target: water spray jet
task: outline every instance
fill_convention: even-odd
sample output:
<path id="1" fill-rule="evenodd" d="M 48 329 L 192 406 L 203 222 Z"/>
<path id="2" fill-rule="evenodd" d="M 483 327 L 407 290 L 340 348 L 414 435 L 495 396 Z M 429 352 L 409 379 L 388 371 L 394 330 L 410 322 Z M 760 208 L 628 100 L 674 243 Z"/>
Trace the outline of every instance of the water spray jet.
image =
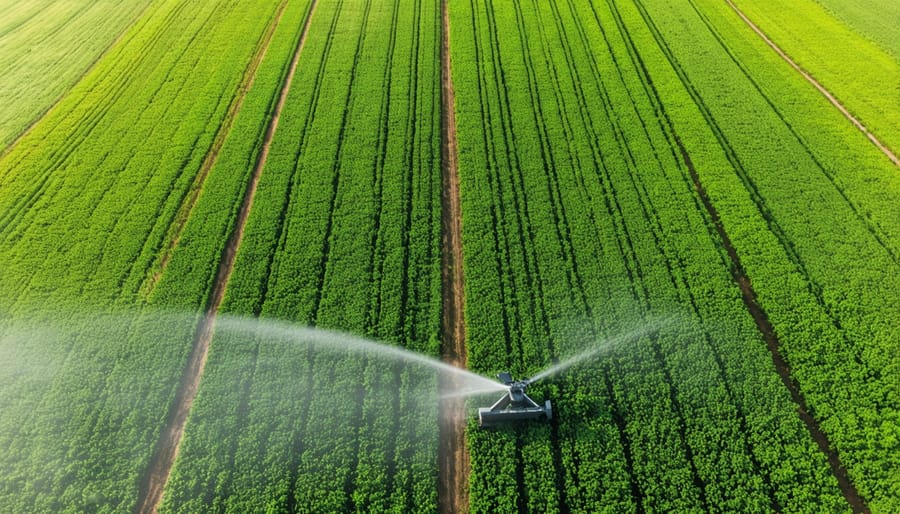
<path id="1" fill-rule="evenodd" d="M 548 420 L 553 419 L 551 400 L 546 400 L 542 407 L 525 393 L 526 388 L 535 382 L 557 374 L 607 352 L 619 345 L 646 335 L 657 330 L 662 326 L 671 322 L 673 318 L 655 318 L 642 326 L 606 340 L 598 346 L 554 364 L 526 380 L 513 380 L 509 372 L 498 373 L 498 378 L 507 388 L 506 393 L 490 407 L 478 409 L 479 425 L 484 428 L 491 427 L 504 422 L 544 418 Z"/>

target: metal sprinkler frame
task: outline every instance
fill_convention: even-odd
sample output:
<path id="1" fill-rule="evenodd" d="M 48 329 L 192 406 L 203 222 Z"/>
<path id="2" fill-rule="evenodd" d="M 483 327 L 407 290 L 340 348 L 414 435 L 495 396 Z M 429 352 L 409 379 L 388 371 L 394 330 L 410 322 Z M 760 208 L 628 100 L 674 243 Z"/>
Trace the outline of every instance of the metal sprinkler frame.
<path id="1" fill-rule="evenodd" d="M 515 381 L 509 372 L 503 372 L 498 374 L 499 381 L 508 387 L 508 391 L 490 407 L 478 409 L 479 426 L 483 428 L 491 427 L 503 422 L 520 420 L 537 419 L 543 417 L 550 421 L 553 417 L 551 400 L 546 400 L 543 407 L 538 404 L 525 393 L 526 388 L 531 384 L 530 380 Z"/>

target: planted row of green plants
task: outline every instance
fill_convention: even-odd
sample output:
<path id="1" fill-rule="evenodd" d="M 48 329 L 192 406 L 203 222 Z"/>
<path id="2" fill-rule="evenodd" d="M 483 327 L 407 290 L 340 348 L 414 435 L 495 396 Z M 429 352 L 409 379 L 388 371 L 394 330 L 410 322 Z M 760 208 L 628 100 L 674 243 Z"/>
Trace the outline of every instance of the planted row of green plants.
<path id="1" fill-rule="evenodd" d="M 897 315 L 895 303 L 883 301 L 896 291 L 896 206 L 886 201 L 899 186 L 887 160 L 810 86 L 751 32 L 738 30 L 728 6 L 702 1 L 677 5 L 679 17 L 671 17 L 671 7 L 645 0 L 634 9 L 622 7 L 623 16 L 663 99 L 671 105 L 672 120 L 696 164 L 699 177 L 730 236 L 759 301 L 774 326 L 793 378 L 859 491 L 873 510 L 892 511 L 896 503 L 896 439 L 889 435 L 897 424 L 895 331 Z"/>
<path id="2" fill-rule="evenodd" d="M 271 333 L 265 320 L 282 320 L 295 326 L 340 330 L 436 356 L 439 344 L 440 288 L 440 116 L 437 2 L 371 0 L 317 4 L 258 189 L 221 312 L 261 318 L 261 332 L 248 336 L 223 327 L 213 340 L 204 379 L 188 425 L 182 450 L 164 501 L 164 511 L 251 510 L 263 505 L 274 511 L 435 511 L 437 502 L 437 374 L 346 348 L 347 338 L 311 331 Z"/>
<path id="3" fill-rule="evenodd" d="M 701 1 L 695 4 L 694 11 L 700 15 L 708 30 L 713 27 L 722 48 L 731 55 L 730 60 L 742 70 L 742 74 L 751 78 L 752 86 L 789 129 L 789 140 L 796 140 L 823 175 L 853 212 L 855 218 L 862 219 L 881 245 L 893 255 L 900 255 L 900 225 L 897 221 L 895 198 L 899 191 L 896 179 L 896 166 L 881 152 L 829 102 L 822 97 L 821 93 L 804 80 L 799 78 L 797 72 L 771 51 L 763 51 L 769 47 L 753 32 L 745 28 L 746 24 L 729 9 L 720 9 L 718 4 Z M 851 109 L 852 114 L 859 115 L 856 109 Z M 892 73 L 888 68 L 884 73 Z"/>
<path id="4" fill-rule="evenodd" d="M 125 50 L 111 55 L 118 73 L 106 74 L 106 62 L 93 74 L 39 127 L 7 155 L 0 166 L 3 184 L 3 256 L 10 266 L 1 279 L 7 302 L 50 291 L 52 299 L 78 298 L 82 292 L 94 293 L 104 304 L 110 291 L 118 292 L 123 283 L 139 285 L 147 270 L 134 268 L 136 263 L 150 264 L 137 257 L 148 248 L 160 252 L 162 240 L 186 194 L 233 97 L 264 28 L 274 12 L 274 3 L 266 16 L 242 28 L 228 23 L 246 13 L 235 7 L 213 15 L 214 5 L 176 23 L 185 6 L 175 3 L 156 16 Z M 85 230 L 85 237 L 73 237 L 72 233 Z M 196 69 L 213 70 L 201 75 Z"/>
<path id="5" fill-rule="evenodd" d="M 835 17 L 853 29 L 865 38 L 874 42 L 890 53 L 896 58 L 900 58 L 900 38 L 897 38 L 895 21 L 900 15 L 900 5 L 890 0 L 878 0 L 862 3 L 852 0 L 816 0 L 819 4 L 826 8 Z"/>
<path id="6" fill-rule="evenodd" d="M 1 278 L 3 353 L 12 356 L 0 379 L 3 416 L 0 433 L 4 446 L 0 500 L 4 510 L 17 512 L 71 510 L 110 512 L 134 510 L 140 480 L 146 470 L 190 350 L 197 310 L 203 307 L 223 246 L 216 234 L 182 241 L 195 251 L 193 264 L 157 292 L 165 308 L 187 310 L 187 314 L 161 315 L 136 308 L 138 290 L 152 261 L 141 256 L 161 249 L 162 240 L 222 122 L 280 4 L 272 2 L 263 6 L 169 1 L 155 3 L 114 48 L 74 90 L 0 161 L 0 200 L 3 210 L 0 250 L 5 268 Z M 243 190 L 233 189 L 232 196 L 217 199 L 231 205 Z M 265 103 L 256 116 L 265 118 Z"/>
<path id="7" fill-rule="evenodd" d="M 843 105 L 896 154 L 900 149 L 900 113 L 897 108 L 896 90 L 888 85 L 900 83 L 900 58 L 858 33 L 835 17 L 822 5 L 813 0 L 797 2 L 765 2 L 750 0 L 737 0 L 733 3 L 778 46 L 840 101 Z M 888 6 L 886 16 L 894 8 Z"/>
<path id="8" fill-rule="evenodd" d="M 6 0 L 0 3 L 0 11 L 4 12 L 0 25 L 0 40 L 3 50 L 0 54 L 0 68 L 5 70 L 0 82 L 0 104 L 5 106 L 0 113 L 0 151 L 4 150 L 76 83 L 129 27 L 138 20 L 150 4 L 150 0 L 133 0 L 111 4 L 101 1 L 75 2 L 24 2 Z"/>
<path id="9" fill-rule="evenodd" d="M 811 503 L 836 509 L 843 503 L 825 462 L 801 422 L 729 272 L 731 266 L 697 194 L 661 105 L 647 81 L 613 4 L 518 4 L 509 10 L 475 2 L 450 8 L 460 144 L 470 366 L 489 373 L 507 367 L 526 376 L 556 359 L 602 345 L 629 330 L 669 315 L 668 323 L 616 343 L 606 354 L 538 390 L 554 398 L 558 423 L 488 432 L 470 431 L 472 462 L 472 509 L 479 512 L 519 508 L 546 511 L 733 509 L 737 510 L 794 509 Z"/>

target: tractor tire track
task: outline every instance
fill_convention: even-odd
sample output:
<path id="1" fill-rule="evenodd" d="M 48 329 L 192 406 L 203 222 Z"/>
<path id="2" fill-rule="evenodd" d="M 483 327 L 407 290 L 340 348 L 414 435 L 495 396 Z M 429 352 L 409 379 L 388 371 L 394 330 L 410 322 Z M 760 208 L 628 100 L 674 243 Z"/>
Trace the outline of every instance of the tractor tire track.
<path id="1" fill-rule="evenodd" d="M 871 132 L 855 117 L 850 113 L 842 103 L 835 97 L 810 74 L 803 69 L 778 46 L 730 0 L 725 1 L 745 23 L 771 48 L 784 60 L 820 92 L 831 103 L 884 154 L 897 166 L 900 167 L 900 159 Z"/>
<path id="2" fill-rule="evenodd" d="M 459 188 L 458 157 L 455 111 L 455 97 L 451 72 L 450 47 L 450 33 L 448 0 L 441 0 L 441 79 L 442 103 L 441 107 L 442 229 L 442 311 L 441 323 L 442 341 L 441 356 L 443 361 L 462 368 L 467 367 L 467 354 L 465 342 L 465 326 L 463 314 L 465 309 L 460 192 Z M 465 436 L 466 418 L 465 401 L 462 397 L 443 400 L 440 410 L 438 507 L 441 513 L 459 513 L 468 511 L 468 477 L 471 470 Z M 453 389 L 452 377 L 442 376 L 438 387 L 442 390 Z"/>
<path id="3" fill-rule="evenodd" d="M 236 220 L 234 230 L 224 250 L 211 292 L 205 316 L 196 329 L 193 348 L 168 415 L 166 426 L 161 433 L 146 475 L 142 478 L 136 512 L 141 513 L 156 513 L 162 498 L 165 486 L 178 453 L 188 415 L 198 390 L 215 325 L 216 317 L 230 277 L 256 191 L 287 96 L 289 92 L 315 9 L 318 0 L 312 0 L 288 73 L 283 84 L 278 101 L 266 131 L 261 152 L 255 166 Z"/>

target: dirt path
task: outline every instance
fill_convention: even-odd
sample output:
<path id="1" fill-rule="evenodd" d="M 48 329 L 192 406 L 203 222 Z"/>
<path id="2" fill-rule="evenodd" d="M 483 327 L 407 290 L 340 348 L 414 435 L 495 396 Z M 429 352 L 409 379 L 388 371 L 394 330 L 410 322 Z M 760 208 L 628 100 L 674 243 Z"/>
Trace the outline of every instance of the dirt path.
<path id="1" fill-rule="evenodd" d="M 199 198 L 203 185 L 221 150 L 248 93 L 255 81 L 257 70 L 266 54 L 275 31 L 287 6 L 285 0 L 279 7 L 275 17 L 268 28 L 240 83 L 238 92 L 234 97 L 218 130 L 212 145 L 207 153 L 193 182 L 166 234 L 164 250 L 155 268 L 149 275 L 140 289 L 141 294 L 147 298 L 151 295 L 171 259 L 183 233 L 186 224 Z"/>
<path id="2" fill-rule="evenodd" d="M 442 18 L 441 67 L 442 91 L 442 234 L 442 359 L 449 364 L 464 368 L 468 365 L 465 342 L 463 273 L 462 262 L 461 223 L 455 113 L 455 99 L 451 74 L 449 47 L 449 16 L 447 0 L 441 0 Z M 440 408 L 439 483 L 438 497 L 439 511 L 443 513 L 459 513 L 468 511 L 468 491 L 469 457 L 465 440 L 466 414 L 464 398 L 454 398 L 442 401 Z M 442 390 L 451 389 L 453 378 L 444 376 L 440 386 Z"/>
<path id="3" fill-rule="evenodd" d="M 779 47 L 755 24 L 730 0 L 725 0 L 728 4 L 741 18 L 754 31 L 780 56 L 818 90 L 823 95 L 855 126 L 880 150 L 896 165 L 900 167 L 900 159 L 873 134 L 856 118 L 827 90 L 815 79 L 794 61 Z"/>
<path id="4" fill-rule="evenodd" d="M 817 422 L 810 414 L 803 396 L 790 374 L 790 368 L 782 356 L 780 343 L 767 315 L 757 301 L 755 292 L 743 268 L 739 257 L 722 225 L 717 212 L 700 181 L 691 159 L 681 141 L 675 138 L 683 159 L 689 170 L 694 186 L 713 221 L 721 241 L 733 264 L 732 270 L 733 278 L 739 286 L 746 307 L 753 317 L 767 345 L 777 372 L 798 408 L 798 413 L 811 436 L 826 457 L 833 473 L 844 496 L 855 512 L 869 513 L 870 511 L 850 480 L 836 452 L 832 450 L 828 439 Z"/>
<path id="5" fill-rule="evenodd" d="M 265 135 L 262 150 L 256 164 L 236 221 L 235 229 L 224 250 L 210 296 L 206 314 L 196 331 L 192 351 L 167 419 L 167 424 L 156 445 L 151 463 L 141 484 L 136 513 L 155 513 L 162 499 L 164 488 L 179 450 L 187 418 L 198 390 L 215 324 L 217 313 L 222 301 L 234 264 L 256 191 L 269 151 L 296 69 L 301 54 L 316 5 L 316 0 L 312 0 L 290 68 Z"/>

